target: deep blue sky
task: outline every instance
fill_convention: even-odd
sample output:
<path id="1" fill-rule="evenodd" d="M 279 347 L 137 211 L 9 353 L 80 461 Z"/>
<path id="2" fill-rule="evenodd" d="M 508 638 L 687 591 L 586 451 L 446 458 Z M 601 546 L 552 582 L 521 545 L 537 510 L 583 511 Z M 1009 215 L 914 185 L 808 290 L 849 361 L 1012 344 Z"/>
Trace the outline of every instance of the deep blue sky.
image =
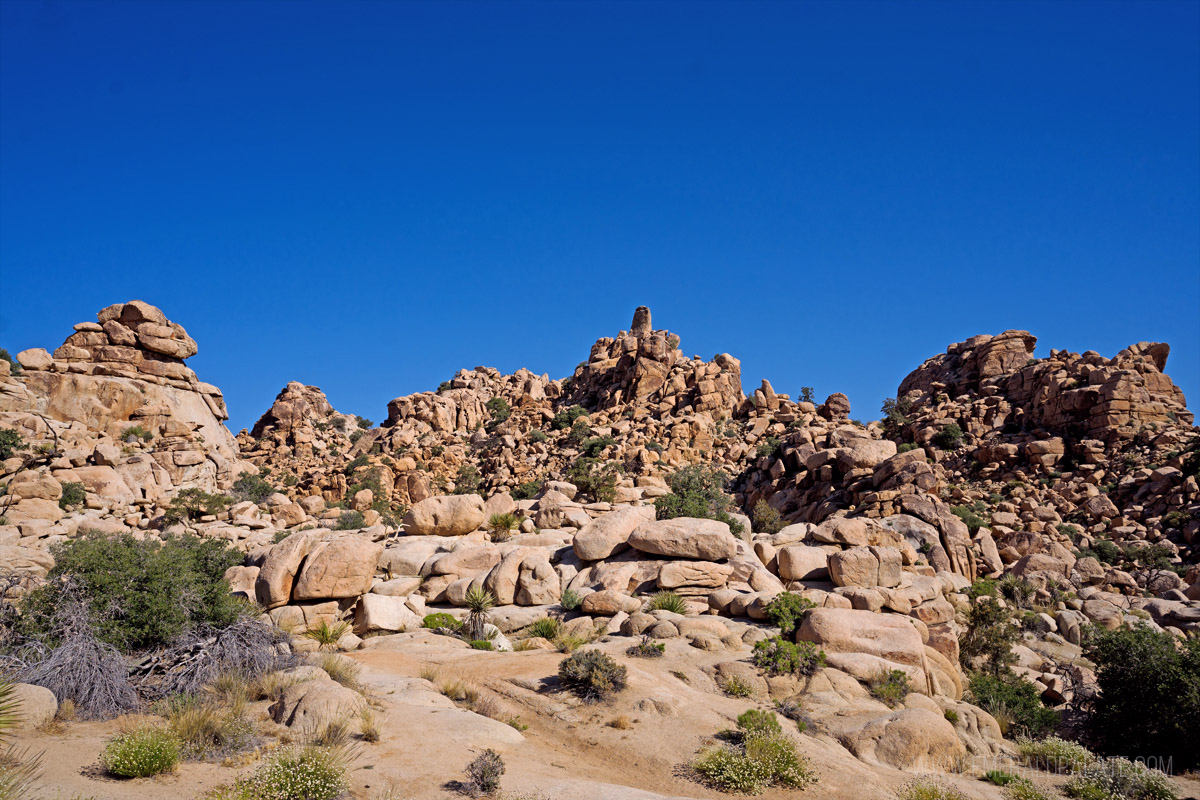
<path id="1" fill-rule="evenodd" d="M 767 376 L 779 391 L 847 392 L 856 418 L 876 418 L 880 403 L 921 360 L 970 335 L 1024 327 L 1040 337 L 1039 348 L 1094 349 L 1108 356 L 1135 340 L 1170 341 L 1169 373 L 1197 406 L 1200 378 L 1200 2 L 772 3 L 36 2 L 0 2 L 0 347 L 53 346 L 104 305 L 137 297 L 158 305 L 201 343 L 191 367 L 226 393 L 233 431 L 251 424 L 289 379 L 322 386 L 337 408 L 381 420 L 389 398 L 434 387 L 464 365 L 570 374 L 595 339 L 628 327 L 635 305 L 650 305 L 656 325 L 680 334 L 687 354 L 729 352 L 740 358 L 747 390 Z"/>

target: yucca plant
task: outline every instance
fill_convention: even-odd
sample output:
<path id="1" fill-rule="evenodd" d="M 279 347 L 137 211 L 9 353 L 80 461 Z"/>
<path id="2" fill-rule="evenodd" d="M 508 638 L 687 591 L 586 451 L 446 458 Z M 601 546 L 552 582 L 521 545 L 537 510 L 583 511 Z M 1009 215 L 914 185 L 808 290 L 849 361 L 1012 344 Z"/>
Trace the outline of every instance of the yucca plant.
<path id="1" fill-rule="evenodd" d="M 687 613 L 687 606 L 682 596 L 672 591 L 659 591 L 650 598 L 648 605 L 648 610 L 663 610 L 683 615 Z"/>
<path id="2" fill-rule="evenodd" d="M 336 622 L 332 625 L 326 620 L 322 619 L 317 626 L 304 632 L 303 636 L 318 642 L 321 649 L 335 649 L 338 641 L 350 630 L 350 623 L 345 621 Z"/>
<path id="3" fill-rule="evenodd" d="M 485 640 L 484 629 L 490 620 L 490 610 L 495 606 L 495 598 L 490 591 L 485 590 L 480 586 L 473 586 L 466 593 L 464 603 L 469 612 L 466 623 L 467 640 Z"/>
<path id="4" fill-rule="evenodd" d="M 14 748 L 9 739 L 20 718 L 19 702 L 16 696 L 16 685 L 10 680 L 0 677 L 0 800 L 20 800 L 33 797 L 33 784 L 41 776 L 41 762 L 42 754 L 31 754 L 26 750 Z"/>
<path id="5" fill-rule="evenodd" d="M 523 518 L 514 513 L 499 513 L 492 514 L 488 521 L 488 529 L 491 533 L 491 540 L 494 542 L 503 542 L 511 538 L 513 529 L 517 528 L 521 523 Z"/>
<path id="6" fill-rule="evenodd" d="M 542 617 L 534 622 L 527 628 L 527 632 L 530 637 L 540 637 L 552 641 L 559 635 L 561 628 L 560 620 L 554 617 Z"/>

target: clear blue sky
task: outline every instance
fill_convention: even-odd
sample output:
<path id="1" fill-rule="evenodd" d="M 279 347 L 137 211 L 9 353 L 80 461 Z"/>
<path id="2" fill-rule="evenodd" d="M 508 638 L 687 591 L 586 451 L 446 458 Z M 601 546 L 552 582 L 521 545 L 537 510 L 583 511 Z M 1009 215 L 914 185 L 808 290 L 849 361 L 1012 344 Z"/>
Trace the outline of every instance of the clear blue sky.
<path id="1" fill-rule="evenodd" d="M 1039 349 L 1096 350 L 1108 356 L 1136 340 L 1171 342 L 1169 372 L 1197 407 L 1200 373 L 1200 2 L 784 3 L 33 2 L 1 0 L 0 25 L 0 347 L 53 346 L 107 303 L 139 298 L 158 304 L 200 342 L 191 367 L 226 393 L 233 431 L 251 424 L 289 379 L 322 386 L 338 409 L 380 420 L 391 397 L 432 388 L 465 365 L 569 375 L 595 339 L 628 327 L 635 305 L 650 305 L 656 325 L 680 334 L 687 354 L 731 353 L 741 359 L 746 389 L 768 376 L 778 391 L 846 392 L 856 417 L 875 419 L 881 402 L 921 360 L 970 335 L 1024 327 L 1039 336 Z"/>

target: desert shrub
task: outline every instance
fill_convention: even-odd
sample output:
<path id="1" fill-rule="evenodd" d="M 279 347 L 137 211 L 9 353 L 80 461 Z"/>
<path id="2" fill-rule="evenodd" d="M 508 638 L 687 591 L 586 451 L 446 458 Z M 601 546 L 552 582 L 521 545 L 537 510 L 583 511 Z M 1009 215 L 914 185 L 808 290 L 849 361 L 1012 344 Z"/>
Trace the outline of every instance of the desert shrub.
<path id="1" fill-rule="evenodd" d="M 892 670 L 881 673 L 868 681 L 868 688 L 872 696 L 889 706 L 894 707 L 900 704 L 911 690 L 908 675 L 902 670 Z"/>
<path id="2" fill-rule="evenodd" d="M 826 654 L 811 642 L 791 642 L 777 636 L 754 643 L 751 659 L 755 666 L 771 674 L 788 674 L 811 675 L 825 666 Z"/>
<path id="3" fill-rule="evenodd" d="M 138 440 L 145 442 L 151 441 L 154 437 L 154 433 L 140 424 L 127 427 L 124 431 L 122 437 L 125 441 Z"/>
<path id="4" fill-rule="evenodd" d="M 19 374 L 23 369 L 18 361 L 10 354 L 8 350 L 4 348 L 0 348 L 0 359 L 9 363 L 11 374 Z"/>
<path id="5" fill-rule="evenodd" d="M 909 442 L 911 443 L 905 443 L 898 445 L 897 450 L 898 453 L 905 453 L 916 449 L 920 446 L 918 444 Z"/>
<path id="6" fill-rule="evenodd" d="M 738 728 L 744 735 L 765 734 L 778 734 L 783 731 L 774 712 L 756 709 L 749 709 L 737 717 L 736 723 Z"/>
<path id="7" fill-rule="evenodd" d="M 1038 769 L 1056 773 L 1071 773 L 1096 760 L 1095 756 L 1086 748 L 1079 744 L 1054 736 L 1038 740 L 1024 738 L 1018 739 L 1018 748 L 1022 764 Z"/>
<path id="8" fill-rule="evenodd" d="M 711 518 L 727 523 L 734 534 L 742 533 L 743 526 L 728 513 L 733 506 L 732 499 L 724 492 L 729 477 L 722 471 L 703 465 L 690 465 L 679 470 L 667 479 L 671 493 L 655 499 L 656 517 L 661 520 L 682 517 Z"/>
<path id="9" fill-rule="evenodd" d="M 148 697 L 161 697 L 181 693 L 194 693 L 232 673 L 249 682 L 265 674 L 291 665 L 291 656 L 281 656 L 278 645 L 288 636 L 277 628 L 265 624 L 250 614 L 245 614 L 228 626 L 217 628 L 207 625 L 196 626 L 172 640 L 161 654 L 163 663 L 177 665 L 164 675 L 154 676 L 139 685 L 139 692 Z M 192 657 L 195 652 L 203 652 L 204 658 Z"/>
<path id="10" fill-rule="evenodd" d="M 1027 608 L 1035 592 L 1034 586 L 1028 581 L 1017 575 L 1010 574 L 1003 577 L 997 585 L 1000 594 L 1008 601 L 1021 608 Z"/>
<path id="11" fill-rule="evenodd" d="M 585 440 L 590 436 L 591 431 L 587 418 L 580 418 L 575 421 L 567 435 L 564 439 L 564 444 L 569 447 L 580 447 Z"/>
<path id="12" fill-rule="evenodd" d="M 527 499 L 532 499 L 541 491 L 542 485 L 542 481 L 529 481 L 521 484 L 512 490 L 511 494 L 513 498 L 518 500 Z"/>
<path id="13" fill-rule="evenodd" d="M 615 444 L 615 438 L 607 436 L 593 437 L 585 439 L 580 446 L 581 454 L 586 457 L 598 457 L 603 450 L 609 446 Z"/>
<path id="14" fill-rule="evenodd" d="M 1005 735 L 1011 738 L 1015 736 L 1042 737 L 1052 732 L 1058 725 L 1058 715 L 1053 709 L 1045 707 L 1035 686 L 1027 680 L 1008 672 L 995 675 L 982 672 L 973 673 L 969 683 L 970 700 L 997 718 Z"/>
<path id="15" fill-rule="evenodd" d="M 446 629 L 452 632 L 458 632 L 462 627 L 462 622 L 448 613 L 440 612 L 425 615 L 422 624 L 422 628 L 433 629 Z"/>
<path id="16" fill-rule="evenodd" d="M 816 607 L 813 602 L 797 594 L 789 592 L 781 592 L 766 607 L 765 612 L 771 623 L 779 627 L 783 636 L 791 638 L 806 614 L 812 609 Z"/>
<path id="17" fill-rule="evenodd" d="M 1177 795 L 1166 775 L 1142 764 L 1119 758 L 1111 758 L 1096 761 L 1084 766 L 1063 787 L 1064 793 L 1069 797 L 1085 800 L 1176 800 Z"/>
<path id="18" fill-rule="evenodd" d="M 560 600 L 560 605 L 565 609 L 569 611 L 573 611 L 579 608 L 582 602 L 582 598 L 576 590 L 568 588 L 562 592 Z"/>
<path id="19" fill-rule="evenodd" d="M 489 748 L 468 764 L 466 771 L 468 782 L 468 788 L 473 796 L 492 795 L 500 788 L 500 780 L 505 771 L 505 765 L 500 755 L 493 750 Z"/>
<path id="20" fill-rule="evenodd" d="M 896 797 L 900 800 L 969 800 L 962 792 L 934 778 L 926 777 L 921 777 L 904 784 L 897 792 Z"/>
<path id="21" fill-rule="evenodd" d="M 495 598 L 493 594 L 479 586 L 471 586 L 465 595 L 464 604 L 468 611 L 468 616 L 464 627 L 471 640 L 484 639 L 483 630 L 490 620 L 490 610 L 495 606 Z"/>
<path id="22" fill-rule="evenodd" d="M 750 682 L 737 675 L 730 675 L 720 683 L 720 687 L 725 694 L 730 697 L 747 698 L 754 696 L 754 688 Z"/>
<path id="23" fill-rule="evenodd" d="M 756 457 L 760 459 L 765 457 L 772 456 L 779 448 L 781 441 L 778 437 L 768 436 L 759 443 L 755 451 Z"/>
<path id="24" fill-rule="evenodd" d="M 540 443 L 546 441 L 548 437 L 544 431 L 537 429 L 530 431 L 527 437 L 530 442 L 535 443 Z"/>
<path id="25" fill-rule="evenodd" d="M 688 609 L 685 601 L 683 597 L 673 591 L 663 590 L 652 595 L 647 604 L 647 611 L 662 610 L 680 614 L 686 614 Z"/>
<path id="26" fill-rule="evenodd" d="M 0 428 L 0 460 L 5 460 L 12 457 L 19 451 L 29 448 L 17 430 L 8 428 Z"/>
<path id="27" fill-rule="evenodd" d="M 214 515 L 219 513 L 229 506 L 231 500 L 228 496 L 219 494 L 209 494 L 197 488 L 187 488 L 179 491 L 168 506 L 164 514 L 163 521 L 168 525 L 199 519 L 206 515 Z"/>
<path id="28" fill-rule="evenodd" d="M 1004 772 L 1000 770 L 989 770 L 984 774 L 984 779 L 995 785 L 1001 786 L 1005 786 L 1013 782 L 1018 777 L 1010 773 Z"/>
<path id="29" fill-rule="evenodd" d="M 981 511 L 973 506 L 958 505 L 950 507 L 951 512 L 962 520 L 972 535 L 987 524 L 985 518 L 981 515 Z"/>
<path id="30" fill-rule="evenodd" d="M 627 679 L 627 672 L 625 667 L 616 663 L 611 657 L 598 650 L 580 650 L 573 653 L 560 663 L 558 674 L 565 686 L 585 701 L 592 702 L 605 699 L 625 688 Z"/>
<path id="31" fill-rule="evenodd" d="M 366 527 L 364 515 L 360 511 L 354 510 L 346 510 L 340 514 L 334 527 L 334 530 L 342 531 L 349 530 L 357 530 Z"/>
<path id="32" fill-rule="evenodd" d="M 212 703 L 203 701 L 195 695 L 179 695 L 170 699 L 166 705 L 165 712 L 170 733 L 180 742 L 181 755 L 186 758 L 202 759 L 217 756 L 226 756 L 253 748 L 257 743 L 257 736 L 253 726 L 243 714 L 237 704 L 228 709 L 223 709 Z"/>
<path id="33" fill-rule="evenodd" d="M 540 637 L 552 641 L 558 636 L 561 630 L 561 624 L 560 620 L 554 617 L 542 617 L 530 625 L 526 630 L 527 634 L 532 637 Z"/>
<path id="34" fill-rule="evenodd" d="M 1077 554 L 1078 558 L 1093 557 L 1104 564 L 1115 564 L 1120 560 L 1122 553 L 1120 547 L 1110 540 L 1101 538 L 1096 538 L 1090 547 L 1080 549 Z"/>
<path id="35" fill-rule="evenodd" d="M 100 757 L 100 764 L 110 774 L 125 778 L 141 778 L 173 770 L 180 759 L 180 742 L 171 732 L 159 728 L 141 727 L 115 737 L 108 742 Z"/>
<path id="36" fill-rule="evenodd" d="M 233 496 L 240 501 L 250 501 L 257 504 L 264 501 L 275 492 L 275 487 L 263 477 L 243 470 L 232 486 Z"/>
<path id="37" fill-rule="evenodd" d="M 1047 794 L 1026 778 L 1014 777 L 1010 782 L 1006 784 L 1003 793 L 1004 800 L 1052 800 L 1051 795 Z"/>
<path id="38" fill-rule="evenodd" d="M 161 645 L 192 626 L 206 624 L 222 628 L 238 619 L 242 604 L 231 595 L 223 574 L 229 567 L 242 563 L 243 556 L 218 539 L 204 539 L 189 535 L 170 537 L 160 542 L 153 539 L 139 540 L 130 534 L 113 536 L 87 531 L 79 537 L 52 546 L 56 563 L 49 573 L 47 584 L 32 592 L 24 604 L 23 627 L 29 634 L 43 638 L 52 636 L 51 625 L 54 609 L 63 602 L 68 583 L 60 579 L 70 576 L 70 582 L 87 601 L 101 640 L 125 650 L 136 650 Z"/>
<path id="39" fill-rule="evenodd" d="M 1011 649 L 1020 636 L 1020 629 L 1013 624 L 1009 610 L 1001 605 L 995 596 L 983 595 L 971 603 L 966 613 L 967 621 L 966 629 L 960 636 L 960 660 L 964 667 L 971 669 L 978 660 L 982 669 L 995 676 L 1007 671 L 1008 667 L 1016 659 Z"/>
<path id="40" fill-rule="evenodd" d="M 626 650 L 626 654 L 633 657 L 650 658 L 658 658 L 663 656 L 665 652 L 665 644 L 653 642 L 648 635 L 644 635 L 640 643 L 632 646 Z"/>
<path id="41" fill-rule="evenodd" d="M 770 534 L 779 533 L 786 525 L 779 511 L 770 506 L 765 500 L 759 500 L 752 509 L 753 528 L 759 533 Z"/>
<path id="42" fill-rule="evenodd" d="M 953 709 L 945 709 L 944 714 L 945 719 L 952 724 L 957 724 L 959 721 L 959 714 Z"/>
<path id="43" fill-rule="evenodd" d="M 596 458 L 584 456 L 577 459 L 568 470 L 567 477 L 570 482 L 577 486 L 580 492 L 598 502 L 614 502 L 617 479 L 622 470 L 620 463 L 611 461 L 603 462 Z"/>
<path id="44" fill-rule="evenodd" d="M 897 398 L 888 397 L 884 400 L 881 407 L 881 411 L 884 416 L 882 421 L 884 436 L 889 439 L 896 440 L 900 439 L 904 433 L 906 427 L 911 421 L 909 415 L 914 407 L 912 401 L 905 397 Z"/>
<path id="45" fill-rule="evenodd" d="M 86 489 L 83 483 L 75 482 L 64 482 L 62 485 L 62 495 L 58 502 L 59 507 L 64 510 L 68 510 L 85 502 L 86 498 Z"/>
<path id="46" fill-rule="evenodd" d="M 581 406 L 575 405 L 564 409 L 560 409 L 554 416 L 551 423 L 552 430 L 560 430 L 572 427 L 579 418 L 586 415 L 585 411 Z"/>
<path id="47" fill-rule="evenodd" d="M 493 424 L 500 424 L 507 420 L 511 415 L 511 408 L 507 400 L 502 397 L 495 397 L 485 402 L 485 407 L 491 415 Z"/>
<path id="48" fill-rule="evenodd" d="M 1192 638 L 1179 644 L 1171 634 L 1139 624 L 1110 631 L 1094 626 L 1088 628 L 1084 641 L 1086 655 L 1096 663 L 1096 675 L 1100 691 L 1089 720 L 1089 727 L 1105 753 L 1137 757 L 1173 758 L 1177 766 L 1190 769 L 1200 764 L 1200 750 L 1194 744 L 1200 740 L 1200 639 Z"/>
<path id="49" fill-rule="evenodd" d="M 333 800 L 343 796 L 348 787 L 346 776 L 346 750 L 309 745 L 276 751 L 261 764 L 250 777 L 239 780 L 233 787 L 217 791 L 208 795 L 209 800 Z"/>
<path id="50" fill-rule="evenodd" d="M 487 526 L 491 534 L 491 540 L 494 542 L 503 542 L 511 538 L 512 530 L 520 524 L 522 518 L 517 515 L 512 513 L 500 513 L 496 514 L 492 514 L 488 520 Z"/>
<path id="51" fill-rule="evenodd" d="M 799 789 L 817 780 L 806 759 L 796 751 L 795 744 L 779 732 L 754 732 L 744 735 L 741 742 L 722 745 L 704 750 L 693 763 L 693 768 L 707 785 L 721 791 L 733 793 L 756 794 L 771 786 L 781 786 Z"/>
<path id="52" fill-rule="evenodd" d="M 455 487 L 453 494 L 459 495 L 474 494 L 481 494 L 481 490 L 482 478 L 478 470 L 474 465 L 468 464 L 463 464 L 459 469 L 455 477 Z"/>
<path id="53" fill-rule="evenodd" d="M 478 639 L 476 640 L 470 640 L 468 643 L 472 649 L 488 651 L 494 650 L 494 646 L 492 642 L 486 639 Z"/>
<path id="54" fill-rule="evenodd" d="M 943 450 L 953 450 L 958 448 L 963 442 L 964 434 L 960 426 L 956 423 L 952 422 L 944 426 L 933 436 L 932 441 L 934 445 Z"/>
<path id="55" fill-rule="evenodd" d="M 321 649 L 335 648 L 339 640 L 350 630 L 351 626 L 348 621 L 339 621 L 332 624 L 323 618 L 316 626 L 305 631 L 302 636 L 316 641 Z"/>

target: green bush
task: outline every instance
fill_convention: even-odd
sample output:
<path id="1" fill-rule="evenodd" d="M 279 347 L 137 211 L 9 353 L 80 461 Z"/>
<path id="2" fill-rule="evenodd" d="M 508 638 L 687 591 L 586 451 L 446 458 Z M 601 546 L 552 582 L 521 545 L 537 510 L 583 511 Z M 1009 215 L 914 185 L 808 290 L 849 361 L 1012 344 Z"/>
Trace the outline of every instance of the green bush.
<path id="1" fill-rule="evenodd" d="M 1085 800 L 1176 800 L 1177 796 L 1167 776 L 1163 773 L 1140 764 L 1119 758 L 1112 758 L 1091 763 L 1081 768 L 1076 775 L 1063 786 L 1064 793 L 1069 797 Z M 1188 744 L 1194 748 L 1195 740 Z"/>
<path id="2" fill-rule="evenodd" d="M 603 450 L 611 445 L 615 444 L 615 439 L 610 436 L 602 436 L 598 437 L 591 437 L 583 441 L 580 448 L 582 456 L 594 458 L 598 457 Z"/>
<path id="3" fill-rule="evenodd" d="M 569 447 L 580 447 L 585 440 L 589 438 L 591 432 L 590 427 L 586 418 L 580 418 L 575 421 L 564 441 L 565 445 Z"/>
<path id="4" fill-rule="evenodd" d="M 730 675 L 720 683 L 720 687 L 725 694 L 730 697 L 745 698 L 753 697 L 754 692 L 754 688 L 750 682 L 737 675 Z"/>
<path id="5" fill-rule="evenodd" d="M 173 770 L 178 762 L 180 755 L 180 742 L 173 734 L 162 729 L 143 727 L 117 736 L 109 741 L 100 757 L 100 764 L 110 774 L 125 778 L 142 778 Z"/>
<path id="6" fill-rule="evenodd" d="M 32 592 L 25 601 L 22 623 L 27 632 L 38 637 L 50 634 L 54 610 L 65 601 L 66 583 L 58 579 L 69 575 L 87 600 L 100 639 L 128 652 L 161 645 L 195 625 L 227 626 L 237 620 L 243 604 L 231 595 L 223 574 L 229 567 L 241 564 L 244 557 L 221 539 L 204 539 L 189 535 L 170 537 L 161 542 L 153 539 L 137 540 L 131 533 L 115 536 L 85 531 L 79 537 L 54 545 L 51 550 L 56 560 L 45 585 Z"/>
<path id="7" fill-rule="evenodd" d="M 780 447 L 781 441 L 778 437 L 768 436 L 759 443 L 756 449 L 756 457 L 760 459 L 765 457 L 772 456 Z"/>
<path id="8" fill-rule="evenodd" d="M 15 358 L 11 356 L 8 350 L 4 348 L 0 348 L 0 360 L 7 361 L 10 365 L 10 373 L 15 375 L 20 373 L 23 369 L 20 364 Z"/>
<path id="9" fill-rule="evenodd" d="M 0 460 L 5 460 L 12 457 L 19 451 L 27 449 L 28 445 L 24 441 L 19 432 L 14 429 L 4 428 L 0 428 Z"/>
<path id="10" fill-rule="evenodd" d="M 263 762 L 249 778 L 239 780 L 232 788 L 214 791 L 207 796 L 209 800 L 334 800 L 343 796 L 347 789 L 345 752 L 339 749 L 309 745 L 276 751 Z"/>
<path id="11" fill-rule="evenodd" d="M 256 504 L 263 502 L 276 491 L 273 485 L 262 477 L 243 470 L 233 485 L 234 498 L 240 501 L 250 501 Z"/>
<path id="12" fill-rule="evenodd" d="M 479 650 L 490 651 L 494 650 L 494 646 L 491 641 L 484 639 L 475 639 L 468 642 L 469 646 L 473 649 Z"/>
<path id="13" fill-rule="evenodd" d="M 1012 774 L 998 770 L 990 770 L 984 774 L 985 780 L 995 785 L 1001 786 L 1005 786 L 1013 782 L 1018 777 Z"/>
<path id="14" fill-rule="evenodd" d="M 481 494 L 480 490 L 482 479 L 478 470 L 474 465 L 468 464 L 464 464 L 459 469 L 455 478 L 455 488 L 453 493 L 457 495 L 476 494 Z"/>
<path id="15" fill-rule="evenodd" d="M 511 408 L 507 400 L 502 397 L 495 397 L 485 402 L 485 407 L 491 415 L 493 424 L 500 424 L 507 420 L 511 415 Z"/>
<path id="16" fill-rule="evenodd" d="M 1094 626 L 1087 628 L 1084 640 L 1085 655 L 1095 662 L 1099 693 L 1088 726 L 1107 754 L 1137 757 L 1173 758 L 1176 768 L 1191 769 L 1200 763 L 1200 698 L 1200 639 L 1192 638 L 1179 644 L 1171 634 L 1141 624 L 1110 631 Z"/>
<path id="17" fill-rule="evenodd" d="M 808 612 L 816 607 L 813 602 L 797 594 L 789 592 L 783 592 L 778 595 L 767 605 L 765 612 L 771 623 L 779 627 L 783 636 L 790 639 Z"/>
<path id="18" fill-rule="evenodd" d="M 967 796 L 957 789 L 943 783 L 938 779 L 927 777 L 921 777 L 908 782 L 897 791 L 896 797 L 900 800 L 967 800 Z"/>
<path id="19" fill-rule="evenodd" d="M 1041 740 L 1022 738 L 1018 740 L 1018 749 L 1022 764 L 1038 769 L 1061 774 L 1074 772 L 1097 759 L 1086 747 L 1053 735 Z"/>
<path id="20" fill-rule="evenodd" d="M 726 744 L 703 751 L 693 763 L 693 768 L 707 785 L 720 791 L 732 793 L 757 794 L 769 787 L 780 786 L 799 789 L 815 782 L 816 778 L 807 760 L 796 751 L 795 743 L 779 732 L 753 732 L 745 735 L 739 744 Z"/>
<path id="21" fill-rule="evenodd" d="M 868 681 L 868 687 L 871 695 L 890 707 L 894 707 L 900 704 L 911 690 L 907 673 L 902 670 L 892 670 L 882 673 Z"/>
<path id="22" fill-rule="evenodd" d="M 734 535 L 742 533 L 743 526 L 728 513 L 733 506 L 732 499 L 724 493 L 728 478 L 724 472 L 704 465 L 690 465 L 674 473 L 667 481 L 672 493 L 658 498 L 655 502 L 657 520 L 682 517 L 711 518 L 727 523 Z"/>
<path id="23" fill-rule="evenodd" d="M 548 437 L 544 431 L 535 429 L 530 432 L 527 437 L 530 442 L 535 443 L 540 443 L 546 441 Z"/>
<path id="24" fill-rule="evenodd" d="M 987 526 L 987 520 L 981 514 L 983 509 L 980 507 L 959 505 L 950 507 L 951 512 L 960 518 L 968 528 L 969 532 L 973 535 L 982 527 Z"/>
<path id="25" fill-rule="evenodd" d="M 131 438 L 140 440 L 144 442 L 150 442 L 154 437 L 154 432 L 141 425 L 135 425 L 127 427 L 123 433 L 122 438 L 127 441 Z"/>
<path id="26" fill-rule="evenodd" d="M 462 622 L 450 614 L 442 612 L 437 612 L 425 616 L 422 623 L 422 627 L 428 629 L 433 629 L 444 628 L 454 632 L 459 631 L 462 627 Z"/>
<path id="27" fill-rule="evenodd" d="M 1122 553 L 1120 547 L 1110 540 L 1106 539 L 1095 539 L 1090 548 L 1082 548 L 1078 553 L 1078 558 L 1089 557 L 1094 557 L 1099 561 L 1106 564 L 1115 564 L 1120 560 Z"/>
<path id="28" fill-rule="evenodd" d="M 58 502 L 60 508 L 64 510 L 68 510 L 76 506 L 82 505 L 86 500 L 86 488 L 83 483 L 75 482 L 64 482 L 62 485 L 62 495 Z"/>
<path id="29" fill-rule="evenodd" d="M 770 534 L 779 533 L 786 525 L 778 510 L 774 509 L 764 500 L 759 500 L 753 508 L 752 513 L 753 524 L 755 531 L 759 533 Z"/>
<path id="30" fill-rule="evenodd" d="M 964 434 L 960 426 L 956 423 L 949 423 L 941 428 L 934 436 L 932 440 L 933 444 L 939 448 L 945 450 L 953 450 L 958 448 L 963 442 Z"/>
<path id="31" fill-rule="evenodd" d="M 558 674 L 564 685 L 585 701 L 592 702 L 604 699 L 624 689 L 627 681 L 627 672 L 625 667 L 616 663 L 612 658 L 598 650 L 578 650 L 560 663 Z"/>
<path id="32" fill-rule="evenodd" d="M 642 641 L 638 644 L 630 647 L 626 650 L 626 654 L 633 657 L 650 658 L 657 658 L 665 655 L 665 644 L 652 641 L 648 635 L 643 635 Z"/>
<path id="33" fill-rule="evenodd" d="M 738 728 L 744 735 L 763 734 L 781 734 L 782 729 L 774 712 L 756 709 L 749 709 L 737 717 L 736 723 Z"/>
<path id="34" fill-rule="evenodd" d="M 529 481 L 519 485 L 510 493 L 515 500 L 531 499 L 536 496 L 542 487 L 542 481 Z"/>
<path id="35" fill-rule="evenodd" d="M 371 420 L 360 415 L 355 415 L 355 420 L 357 425 L 360 429 L 367 430 L 371 428 L 374 424 Z"/>
<path id="36" fill-rule="evenodd" d="M 684 598 L 676 593 L 671 591 L 659 591 L 652 596 L 648 602 L 647 607 L 647 611 L 663 610 L 679 614 L 686 614 L 688 610 Z"/>
<path id="37" fill-rule="evenodd" d="M 218 514 L 230 505 L 231 500 L 228 496 L 217 494 L 209 494 L 197 488 L 187 488 L 179 491 L 168 506 L 163 518 L 165 524 L 170 525 L 186 521 L 199 519 L 204 516 Z"/>
<path id="38" fill-rule="evenodd" d="M 573 611 L 579 608 L 582 602 L 582 597 L 573 589 L 568 588 L 561 593 L 560 604 L 565 610 Z"/>
<path id="39" fill-rule="evenodd" d="M 365 517 L 362 512 L 355 510 L 348 510 L 342 512 L 339 516 L 333 530 L 343 531 L 348 530 L 357 530 L 366 527 Z"/>
<path id="40" fill-rule="evenodd" d="M 1020 629 L 1013 624 L 1009 610 L 1001 605 L 995 596 L 983 595 L 971 603 L 967 611 L 967 627 L 960 636 L 960 660 L 964 667 L 973 669 L 976 661 L 980 661 L 983 669 L 995 676 L 1007 671 L 1008 667 L 1016 659 L 1011 649 L 1020 636 Z"/>
<path id="41" fill-rule="evenodd" d="M 491 534 L 491 541 L 496 542 L 503 542 L 511 538 L 512 531 L 519 526 L 523 518 L 514 513 L 497 513 L 490 516 L 486 525 Z"/>
<path id="42" fill-rule="evenodd" d="M 543 617 L 533 622 L 525 631 L 530 637 L 540 637 L 552 641 L 558 636 L 561 631 L 561 624 L 560 620 L 554 617 Z"/>
<path id="43" fill-rule="evenodd" d="M 1046 794 L 1028 779 L 1015 776 L 1005 787 L 1003 793 L 1004 800 L 1052 800 L 1051 795 Z"/>
<path id="44" fill-rule="evenodd" d="M 616 462 L 602 462 L 598 459 L 584 456 L 576 460 L 568 471 L 567 477 L 570 482 L 578 487 L 579 491 L 598 502 L 614 502 L 616 485 L 622 467 Z"/>
<path id="45" fill-rule="evenodd" d="M 791 642 L 776 636 L 754 643 L 751 659 L 755 666 L 771 674 L 788 674 L 811 675 L 825 666 L 826 654 L 810 642 Z"/>
<path id="46" fill-rule="evenodd" d="M 1009 672 L 994 674 L 979 672 L 972 675 L 969 682 L 969 690 L 971 701 L 996 717 L 1004 735 L 1010 738 L 1017 736 L 1042 737 L 1052 732 L 1058 725 L 1058 714 L 1052 709 L 1045 707 L 1035 686 L 1028 681 Z"/>
<path id="47" fill-rule="evenodd" d="M 579 418 L 586 415 L 585 410 L 577 404 L 568 408 L 559 410 L 552 419 L 551 426 L 552 430 L 560 430 L 572 427 Z"/>

